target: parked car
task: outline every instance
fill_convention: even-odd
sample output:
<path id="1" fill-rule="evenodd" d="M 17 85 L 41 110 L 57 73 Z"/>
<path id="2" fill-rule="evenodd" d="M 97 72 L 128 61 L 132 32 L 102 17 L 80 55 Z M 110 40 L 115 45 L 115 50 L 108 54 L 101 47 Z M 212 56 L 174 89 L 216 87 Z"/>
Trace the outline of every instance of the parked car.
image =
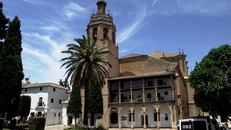
<path id="1" fill-rule="evenodd" d="M 178 120 L 178 130 L 219 130 L 219 127 L 217 121 L 214 119 L 210 119 L 210 117 L 193 117 L 189 118 L 183 119 Z"/>
<path id="2" fill-rule="evenodd" d="M 229 130 L 229 129 L 226 123 L 219 123 L 219 130 Z"/>

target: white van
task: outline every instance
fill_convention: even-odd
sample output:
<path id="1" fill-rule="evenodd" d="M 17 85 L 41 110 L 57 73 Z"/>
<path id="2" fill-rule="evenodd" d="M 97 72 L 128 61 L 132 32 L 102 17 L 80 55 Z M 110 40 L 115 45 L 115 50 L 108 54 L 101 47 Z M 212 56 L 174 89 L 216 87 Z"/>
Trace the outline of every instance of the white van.
<path id="1" fill-rule="evenodd" d="M 215 119 L 211 119 L 208 117 L 194 117 L 196 118 L 192 118 L 182 119 L 178 121 L 178 130 L 219 130 L 218 124 Z"/>
<path id="2" fill-rule="evenodd" d="M 226 123 L 219 123 L 219 130 L 229 130 L 229 129 Z"/>

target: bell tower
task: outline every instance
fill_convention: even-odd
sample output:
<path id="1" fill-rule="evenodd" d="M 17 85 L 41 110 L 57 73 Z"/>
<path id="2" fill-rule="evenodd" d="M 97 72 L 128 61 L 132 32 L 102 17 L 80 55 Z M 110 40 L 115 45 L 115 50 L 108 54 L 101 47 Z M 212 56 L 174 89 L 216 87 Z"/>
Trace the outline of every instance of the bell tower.
<path id="1" fill-rule="evenodd" d="M 108 58 L 108 62 L 112 65 L 111 69 L 108 65 L 107 69 L 110 77 L 115 77 L 119 76 L 119 65 L 118 52 L 118 48 L 116 44 L 116 27 L 113 22 L 113 18 L 109 11 L 106 15 L 105 11 L 107 4 L 105 0 L 98 0 L 96 4 L 97 6 L 97 12 L 95 13 L 93 12 L 90 17 L 90 21 L 88 25 L 87 26 L 87 34 L 89 38 L 96 40 L 97 38 L 97 43 L 98 47 L 103 48 L 105 48 L 103 52 Z"/>

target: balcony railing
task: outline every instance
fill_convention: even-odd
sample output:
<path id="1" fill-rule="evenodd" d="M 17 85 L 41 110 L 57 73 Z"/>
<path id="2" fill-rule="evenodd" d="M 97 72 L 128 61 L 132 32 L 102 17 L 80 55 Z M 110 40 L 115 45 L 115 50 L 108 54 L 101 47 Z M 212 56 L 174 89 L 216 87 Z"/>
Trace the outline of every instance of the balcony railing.
<path id="1" fill-rule="evenodd" d="M 37 106 L 39 106 L 43 107 L 41 106 L 45 107 L 46 106 L 43 101 L 42 103 L 40 102 L 38 102 Z"/>
<path id="2" fill-rule="evenodd" d="M 151 85 L 146 84 L 144 85 L 144 89 L 153 88 L 157 86 L 159 88 L 164 87 L 171 86 L 174 84 L 170 81 L 166 81 L 160 84 L 157 83 L 159 82 L 156 82 Z M 128 85 L 122 85 L 120 86 L 120 90 L 124 90 L 135 89 L 141 89 L 143 88 L 142 84 L 133 84 L 132 86 Z M 110 86 L 109 89 L 110 91 L 114 91 L 119 90 L 119 86 L 117 85 L 112 85 L 114 86 Z"/>
<path id="3" fill-rule="evenodd" d="M 132 100 L 127 98 L 123 99 L 125 98 L 121 98 L 121 103 L 128 102 L 128 103 L 137 102 L 148 102 L 163 101 L 169 101 L 173 100 L 172 95 L 167 95 L 163 96 L 157 97 L 157 101 L 155 96 L 154 96 L 150 98 L 144 97 L 146 98 L 141 97 L 137 98 L 133 98 Z M 110 103 L 118 103 L 119 101 L 118 97 L 113 98 L 115 99 L 110 99 Z"/>

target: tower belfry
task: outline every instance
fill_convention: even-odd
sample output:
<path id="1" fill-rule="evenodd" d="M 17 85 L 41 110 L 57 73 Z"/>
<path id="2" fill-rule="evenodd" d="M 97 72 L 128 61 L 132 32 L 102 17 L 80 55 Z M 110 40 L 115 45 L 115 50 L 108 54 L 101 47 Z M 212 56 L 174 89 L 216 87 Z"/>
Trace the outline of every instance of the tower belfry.
<path id="1" fill-rule="evenodd" d="M 110 77 L 114 77 L 119 76 L 119 65 L 118 52 L 118 48 L 116 45 L 116 27 L 113 22 L 113 18 L 111 14 L 105 12 L 107 4 L 108 3 L 104 0 L 98 0 L 96 4 L 97 6 L 98 11 L 95 13 L 93 12 L 90 17 L 90 21 L 88 25 L 87 26 L 87 34 L 89 38 L 93 40 L 97 40 L 97 46 L 100 48 L 105 48 L 103 52 L 108 58 L 108 62 L 111 63 L 113 63 L 112 68 L 107 68 Z"/>

